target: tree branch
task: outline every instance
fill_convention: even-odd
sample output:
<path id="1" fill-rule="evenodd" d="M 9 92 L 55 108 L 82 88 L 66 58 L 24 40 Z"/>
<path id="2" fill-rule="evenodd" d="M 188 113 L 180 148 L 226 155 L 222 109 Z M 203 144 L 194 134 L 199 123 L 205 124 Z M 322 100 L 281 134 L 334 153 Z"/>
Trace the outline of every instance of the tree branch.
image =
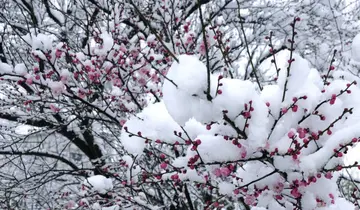
<path id="1" fill-rule="evenodd" d="M 76 170 L 80 170 L 75 164 L 68 160 L 60 156 L 53 154 L 41 152 L 27 151 L 0 151 L 0 155 L 18 155 L 33 156 L 46 157 L 58 160 L 66 164 L 72 168 L 72 169 Z"/>
<path id="2" fill-rule="evenodd" d="M 55 21 L 59 26 L 62 26 L 62 24 L 52 13 L 50 9 L 50 6 L 48 0 L 43 0 L 44 6 L 45 4 L 46 11 L 51 19 Z"/>

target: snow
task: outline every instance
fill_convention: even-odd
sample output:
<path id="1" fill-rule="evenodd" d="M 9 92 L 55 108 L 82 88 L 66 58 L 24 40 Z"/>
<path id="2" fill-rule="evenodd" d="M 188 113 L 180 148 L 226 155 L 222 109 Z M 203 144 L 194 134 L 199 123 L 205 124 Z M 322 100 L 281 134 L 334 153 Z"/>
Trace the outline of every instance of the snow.
<path id="1" fill-rule="evenodd" d="M 124 147 L 127 151 L 133 154 L 141 154 L 145 147 L 145 139 L 143 137 L 154 140 L 159 139 L 168 143 L 173 143 L 178 140 L 176 136 L 173 133 L 174 130 L 180 131 L 181 129 L 172 119 L 166 111 L 164 103 L 158 103 L 147 106 L 141 113 L 136 116 L 131 117 L 124 125 L 122 134 L 121 135 L 121 140 Z M 130 137 L 129 133 L 124 131 L 125 126 L 128 130 L 128 131 L 133 134 L 137 135 L 140 130 L 141 132 L 141 137 L 135 136 Z M 163 132 L 165 131 L 171 131 L 169 132 Z"/>
<path id="2" fill-rule="evenodd" d="M 360 125 L 360 123 L 356 123 L 356 124 L 344 128 L 340 130 L 335 133 L 328 139 L 323 147 L 318 151 L 311 154 L 300 159 L 300 166 L 303 171 L 307 173 L 314 173 L 326 165 L 326 164 L 329 159 L 333 154 L 333 150 L 339 148 L 340 143 L 341 144 L 343 145 L 350 141 L 351 141 L 352 138 L 357 138 L 360 134 L 360 130 L 358 129 Z"/>
<path id="3" fill-rule="evenodd" d="M 208 75 L 201 27 L 198 27 L 199 11 L 188 12 L 198 5 L 196 1 L 169 0 L 136 2 L 140 9 L 150 9 L 144 14 L 155 31 L 169 28 L 169 33 L 158 33 L 165 43 L 160 43 L 140 16 L 133 12 L 134 5 L 119 1 L 113 5 L 106 0 L 99 0 L 94 6 L 100 9 L 93 27 L 89 28 L 89 46 L 79 50 L 78 30 L 69 30 L 73 24 L 77 28 L 91 19 L 92 9 L 69 1 L 52 1 L 50 12 L 62 23 L 60 28 L 47 14 L 43 20 L 42 4 L 34 4 L 35 15 L 39 20 L 39 27 L 30 28 L 18 21 L 0 26 L 9 35 L 2 36 L 7 63 L 0 62 L 2 113 L 20 116 L 19 122 L 11 123 L 11 127 L 31 119 L 54 123 L 53 129 L 35 129 L 46 133 L 37 135 L 47 141 L 45 134 L 58 131 L 58 124 L 64 124 L 67 130 L 75 133 L 85 143 L 81 118 L 89 119 L 92 125 L 87 129 L 94 134 L 94 142 L 103 152 L 106 176 L 96 175 L 85 180 L 86 188 L 82 198 L 72 191 L 70 197 L 62 196 L 61 200 L 72 200 L 74 209 L 80 200 L 90 205 L 83 208 L 112 209 L 154 208 L 161 198 L 164 202 L 159 209 L 167 208 L 170 203 L 187 204 L 183 186 L 188 186 L 196 209 L 205 209 L 206 193 L 212 193 L 211 203 L 218 201 L 221 209 L 243 209 L 239 198 L 247 198 L 257 203 L 246 209 L 261 210 L 281 210 L 298 208 L 309 209 L 352 209 L 353 207 L 343 200 L 335 183 L 338 177 L 324 178 L 326 171 L 343 164 L 344 158 L 334 157 L 337 150 L 360 136 L 360 94 L 359 85 L 345 86 L 353 81 L 360 82 L 357 72 L 360 62 L 360 34 L 354 37 L 351 51 L 349 39 L 353 38 L 360 23 L 351 23 L 353 13 L 347 8 L 356 6 L 329 0 L 280 1 L 245 1 L 239 9 L 237 0 L 213 1 L 202 6 L 205 21 L 211 20 L 205 30 L 209 43 L 211 72 L 216 72 Z M 262 63 L 258 61 L 269 56 L 269 48 L 290 47 L 291 17 L 301 17 L 296 26 L 294 60 L 288 74 L 290 51 L 283 50 L 275 55 L 280 72 L 278 77 L 271 57 Z M 246 19 L 244 35 L 247 39 L 256 69 L 264 89 L 260 91 L 253 77 L 248 77 L 251 69 L 242 34 L 231 23 L 240 24 L 242 17 Z M 76 142 L 61 139 L 61 146 L 69 143 L 62 156 L 75 162 L 90 171 L 97 160 L 87 160 L 93 151 L 86 152 L 80 159 L 71 157 Z M 13 137 L 11 143 L 21 144 L 14 135 L 28 135 L 31 127 L 19 126 L 11 128 L 3 121 L 4 138 Z M 329 85 L 324 85 L 323 77 L 327 70 L 334 49 L 339 49 L 334 61 L 335 70 L 330 72 Z M 112 199 L 97 198 L 91 190 L 111 193 Z M 291 182 L 307 180 L 313 176 L 317 177 L 317 182 L 295 185 Z M 26 93 L 20 85 L 23 80 L 34 90 L 33 94 Z M 264 39 L 270 28 L 274 33 L 272 45 Z M 303 196 L 298 200 L 291 198 L 293 187 Z M 60 141 L 51 137 L 52 149 L 63 151 L 54 140 Z M 32 145 L 42 139 L 29 136 L 27 144 Z M 137 107 L 129 91 L 133 92 L 142 108 Z M 317 198 L 324 200 L 326 206 L 318 208 Z M 165 45 L 180 61 L 167 55 Z M 45 67 L 40 69 L 38 58 L 45 59 Z M 57 122 L 54 113 L 60 114 L 65 122 Z M 102 91 L 101 97 L 93 101 L 96 91 Z M 358 147 L 347 154 L 358 156 Z M 145 58 L 152 56 L 156 59 L 149 64 Z M 339 118 L 346 108 L 353 111 Z M 57 39 L 69 38 L 69 45 Z M 27 35 L 19 37 L 12 29 Z M 129 21 L 135 25 L 135 29 L 125 24 Z M 336 198 L 333 206 L 329 193 Z M 69 56 L 59 58 L 59 51 Z M 154 91 L 158 98 L 152 96 L 148 90 Z M 117 177 L 109 180 L 107 173 Z M 229 71 L 233 72 L 235 77 L 230 79 Z M 122 206 L 105 207 L 117 203 Z M 23 62 L 21 55 L 28 53 Z M 344 149 L 339 154 L 347 156 Z M 319 139 L 312 140 L 320 132 Z M 44 150 L 43 145 L 34 148 Z M 195 157 L 199 157 L 195 162 L 190 161 Z M 279 191 L 277 185 L 284 185 Z M 15 57 L 10 52 L 19 53 Z M 215 209 L 213 204 L 207 209 Z M 280 200 L 274 198 L 283 195 Z"/>
<path id="4" fill-rule="evenodd" d="M 251 182 L 255 179 L 262 177 L 273 172 L 274 168 L 271 166 L 256 162 L 250 161 L 252 162 L 249 162 L 241 168 L 238 169 L 236 173 L 238 177 L 242 177 L 243 179 L 241 183 L 242 186 Z M 258 182 L 256 182 L 256 187 L 259 188 L 265 188 L 263 187 L 273 184 L 271 183 L 275 183 L 279 180 L 281 180 L 281 176 L 278 174 L 271 174 L 273 175 L 267 177 L 267 178 L 263 179 Z M 250 185 L 248 189 L 254 189 L 254 185 Z"/>
<path id="5" fill-rule="evenodd" d="M 10 65 L 6 63 L 4 63 L 0 61 L 0 74 L 10 74 L 12 73 L 13 67 Z"/>
<path id="6" fill-rule="evenodd" d="M 169 113 L 175 121 L 181 125 L 184 125 L 189 119 L 193 117 L 200 122 L 204 122 L 214 120 L 211 117 L 214 113 L 211 103 L 206 100 L 206 94 L 204 93 L 207 89 L 207 70 L 205 65 L 194 56 L 181 55 L 178 59 L 180 63 L 174 63 L 169 70 L 167 77 L 169 80 L 165 80 L 163 87 L 163 92 L 164 96 L 163 99 Z M 215 92 L 214 82 L 213 81 L 211 95 L 214 96 Z M 176 87 L 172 82 L 168 81 L 171 80 L 178 86 Z M 183 109 L 183 107 L 188 107 L 188 109 Z"/>
<path id="7" fill-rule="evenodd" d="M 179 63 L 174 63 L 169 71 L 168 75 L 167 73 L 168 78 L 172 79 L 178 85 L 178 89 L 183 91 L 191 95 L 197 94 L 201 98 L 205 99 L 205 92 L 207 88 L 207 76 L 206 71 L 207 71 L 206 67 L 203 63 L 199 61 L 197 57 L 193 56 L 187 56 L 181 55 L 183 56 L 179 56 Z"/>
<path id="8" fill-rule="evenodd" d="M 15 73 L 18 75 L 25 76 L 27 74 L 27 70 L 25 64 L 21 63 L 22 64 L 16 64 L 14 68 Z"/>
<path id="9" fill-rule="evenodd" d="M 201 140 L 201 144 L 199 145 L 197 150 L 199 153 L 202 159 L 205 163 L 215 162 L 217 161 L 221 162 L 232 161 L 240 159 L 241 156 L 239 148 L 233 144 L 232 143 L 231 141 L 226 141 L 223 136 L 204 135 L 200 135 L 195 139 L 197 139 Z M 194 156 L 196 152 L 189 151 L 188 150 L 188 155 L 193 153 Z M 190 147 L 189 150 L 191 150 Z"/>
<path id="10" fill-rule="evenodd" d="M 50 7 L 50 10 L 52 14 L 59 22 L 60 20 L 61 25 L 62 24 L 65 22 L 65 18 L 63 14 L 59 10 L 51 9 Z"/>
<path id="11" fill-rule="evenodd" d="M 324 169 L 331 169 L 342 163 L 341 158 L 333 158 L 334 149 L 339 149 L 339 145 L 347 144 L 355 137 L 359 137 L 360 101 L 360 91 L 355 85 L 348 86 L 351 82 L 337 78 L 325 87 L 318 71 L 310 66 L 308 62 L 299 55 L 294 53 L 295 60 L 292 64 L 288 77 L 286 72 L 287 60 L 278 63 L 282 68 L 277 82 L 263 87 L 265 88 L 259 92 L 253 82 L 236 79 L 222 78 L 217 75 L 210 75 L 210 88 L 211 102 L 206 98 L 207 84 L 207 68 L 196 56 L 184 55 L 179 56 L 179 63 L 174 62 L 168 72 L 163 88 L 163 101 L 151 104 L 138 114 L 131 117 L 124 125 L 121 136 L 122 143 L 126 151 L 134 155 L 142 155 L 145 148 L 150 149 L 157 144 L 166 155 L 170 150 L 166 146 L 180 143 L 185 155 L 175 158 L 170 156 L 167 163 L 167 168 L 177 167 L 187 171 L 178 175 L 179 180 L 186 180 L 204 183 L 205 179 L 203 170 L 211 171 L 210 176 L 217 181 L 217 186 L 221 195 L 234 196 L 234 190 L 246 184 L 249 192 L 269 187 L 269 192 L 261 193 L 259 205 L 273 209 L 281 209 L 292 208 L 292 204 L 286 203 L 284 208 L 272 200 L 275 193 L 289 192 L 290 182 L 314 176 Z M 329 191 L 336 200 L 340 197 L 335 181 L 322 175 L 315 183 L 297 187 L 295 193 L 302 195 L 301 202 L 305 209 L 313 209 L 317 207 L 316 198 L 321 198 L 329 209 L 337 209 L 336 204 L 332 206 Z M 327 129 L 332 122 L 336 122 L 331 128 L 332 134 L 321 135 L 315 144 L 313 140 L 294 157 L 288 150 L 295 148 L 294 141 L 298 142 L 299 146 L 305 146 L 303 140 Z M 227 167 L 219 164 L 225 162 L 237 162 L 242 165 L 233 173 L 242 180 L 225 179 L 231 172 Z M 269 152 L 278 151 L 276 155 L 271 156 L 272 162 L 249 161 L 248 158 L 261 158 L 264 150 Z M 171 180 L 175 172 L 165 173 L 165 170 L 158 167 L 163 173 L 162 180 Z M 208 164 L 202 168 L 190 168 L 189 160 L 196 156 L 201 157 L 191 164 L 198 166 Z M 340 120 L 338 118 L 346 108 L 353 108 L 353 112 Z M 287 175 L 287 180 L 279 173 L 278 170 Z M 346 87 L 351 93 L 341 93 Z M 286 80 L 287 83 L 284 101 L 283 97 Z M 284 57 L 289 56 L 289 52 L 284 51 Z M 264 176 L 254 184 L 248 184 Z M 309 132 L 304 133 L 305 128 L 309 128 Z M 334 95 L 336 100 L 330 103 Z M 276 186 L 280 183 L 280 192 Z M 328 186 L 327 191 L 321 186 Z M 306 120 L 301 119 L 309 114 Z M 248 194 L 249 199 L 254 195 Z M 320 114 L 326 117 L 321 119 Z"/>
<path id="12" fill-rule="evenodd" d="M 304 86 L 303 80 L 299 79 L 300 78 L 308 78 L 310 71 L 309 62 L 304 59 L 295 53 L 293 53 L 293 59 L 295 59 L 295 62 L 292 62 L 291 67 L 289 71 L 290 73 L 289 77 L 287 77 L 287 72 L 288 64 L 287 64 L 283 66 L 285 67 L 281 68 L 277 82 L 277 83 L 283 91 L 284 90 L 285 84 L 287 80 L 287 84 L 286 88 L 287 88 L 285 100 L 286 101 L 292 98 L 294 95 L 299 89 L 300 88 Z M 288 54 L 287 58 L 290 59 L 290 53 L 291 52 L 287 51 L 282 52 Z"/>
<path id="13" fill-rule="evenodd" d="M 264 145 L 267 121 L 265 117 L 268 111 L 266 106 L 261 100 L 258 93 L 256 92 L 255 87 L 250 81 L 246 81 L 224 78 L 220 80 L 214 75 L 210 75 L 210 95 L 214 98 L 212 102 L 209 102 L 206 97 L 207 85 L 207 70 L 205 65 L 195 56 L 181 55 L 179 58 L 179 64 L 174 62 L 166 76 L 175 83 L 177 87 L 171 82 L 166 80 L 163 87 L 164 101 L 166 108 L 171 116 L 179 125 L 184 125 L 192 116 L 196 120 L 202 123 L 207 123 L 222 120 L 223 116 L 223 110 L 228 110 L 227 116 L 231 119 L 235 121 L 235 124 L 242 128 L 245 124 L 245 119 L 238 115 L 243 111 L 245 103 L 253 102 L 254 110 L 251 121 L 254 126 L 249 127 L 249 138 L 252 142 L 252 147 L 256 148 Z M 217 89 L 220 89 L 222 93 L 216 95 Z M 218 83 L 223 84 L 218 88 Z M 181 107 L 188 107 L 186 110 Z"/>
<path id="14" fill-rule="evenodd" d="M 101 175 L 94 175 L 96 176 L 92 176 L 84 180 L 84 185 L 88 187 L 93 191 L 96 191 L 103 194 L 113 189 L 112 179 L 111 181 L 111 179 Z"/>
<path id="15" fill-rule="evenodd" d="M 357 34 L 354 38 L 352 42 L 352 50 L 351 48 L 352 55 L 352 59 L 356 61 L 356 62 L 360 62 L 360 34 Z"/>
<path id="16" fill-rule="evenodd" d="M 262 91 L 261 94 L 261 99 L 262 99 L 264 103 L 269 103 L 269 109 L 274 116 L 275 118 L 279 117 L 279 112 L 281 105 L 282 92 L 281 88 L 277 85 L 267 85 L 265 86 L 264 86 Z"/>
<path id="17" fill-rule="evenodd" d="M 202 183 L 206 183 L 206 180 L 204 178 L 197 174 L 197 170 L 187 168 L 187 170 L 185 174 L 180 174 L 179 177 L 180 180 L 188 180 L 192 182 Z"/>
<path id="18" fill-rule="evenodd" d="M 100 210 L 120 210 L 120 207 L 117 205 L 113 205 L 115 206 L 106 207 L 102 207 L 102 209 Z"/>
<path id="19" fill-rule="evenodd" d="M 155 41 L 156 40 L 156 36 L 152 34 L 147 37 L 147 42 L 151 42 L 150 43 Z"/>
<path id="20" fill-rule="evenodd" d="M 343 198 L 338 198 L 336 199 L 335 200 L 335 205 L 330 206 L 328 209 L 331 210 L 335 210 L 352 209 L 356 209 L 354 205 L 350 203 L 346 200 Z M 325 207 L 323 208 L 319 208 L 320 210 L 324 210 L 327 208 Z"/>
<path id="21" fill-rule="evenodd" d="M 52 49 L 54 37 L 53 36 L 40 33 L 36 34 L 38 35 L 32 34 L 31 33 L 30 38 L 28 38 L 28 41 L 31 45 L 33 50 L 42 51 L 46 52 Z"/>
<path id="22" fill-rule="evenodd" d="M 251 210 L 266 210 L 266 208 L 262 207 L 251 207 Z"/>
<path id="23" fill-rule="evenodd" d="M 53 81 L 49 80 L 48 83 L 48 85 L 52 91 L 52 92 L 55 96 L 59 96 L 65 89 L 65 87 L 62 81 Z"/>
<path id="24" fill-rule="evenodd" d="M 92 209 L 97 210 L 101 210 L 101 205 L 99 203 L 95 203 L 92 205 Z"/>
<path id="25" fill-rule="evenodd" d="M 95 53 L 98 55 L 105 55 L 110 51 L 114 44 L 114 41 L 112 37 L 109 33 L 105 32 L 102 32 L 100 35 L 100 37 L 103 41 L 103 43 L 101 47 L 102 48 L 96 49 Z"/>
<path id="26" fill-rule="evenodd" d="M 302 206 L 303 210 L 312 210 L 316 208 L 317 206 L 316 198 L 314 194 L 310 192 L 306 191 L 303 195 L 301 199 L 302 201 Z"/>
<path id="27" fill-rule="evenodd" d="M 235 186 L 234 185 L 227 182 L 220 182 L 218 185 L 219 189 L 219 193 L 223 195 L 230 195 L 230 196 L 232 195 L 234 190 L 235 190 Z"/>

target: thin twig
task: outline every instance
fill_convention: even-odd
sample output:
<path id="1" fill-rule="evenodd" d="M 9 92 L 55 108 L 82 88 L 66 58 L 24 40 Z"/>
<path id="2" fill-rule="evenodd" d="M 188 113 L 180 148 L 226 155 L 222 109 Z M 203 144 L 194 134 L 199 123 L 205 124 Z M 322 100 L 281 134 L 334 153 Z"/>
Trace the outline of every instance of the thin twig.
<path id="1" fill-rule="evenodd" d="M 164 42 L 155 30 L 156 29 L 153 29 L 151 25 L 148 21 L 143 15 L 139 9 L 134 3 L 132 0 L 128 0 L 129 2 L 134 8 L 136 12 L 137 14 L 138 12 L 139 17 L 144 23 L 144 24 L 148 26 L 152 34 L 153 33 L 157 39 L 167 51 L 174 59 L 178 64 L 179 62 L 178 58 L 174 55 L 166 45 Z"/>
<path id="2" fill-rule="evenodd" d="M 198 6 L 199 11 L 199 15 L 201 23 L 202 28 L 203 40 L 205 48 L 206 56 L 207 75 L 207 89 L 206 93 L 207 99 L 208 101 L 212 101 L 212 97 L 210 93 L 211 82 L 210 77 L 211 76 L 210 65 L 209 52 L 207 40 L 206 35 L 206 30 L 204 20 L 202 15 L 202 11 L 201 7 L 200 0 L 198 0 L 199 8 Z"/>
<path id="3" fill-rule="evenodd" d="M 254 75 L 258 86 L 261 92 L 263 88 L 262 87 L 260 83 L 260 81 L 256 73 L 256 70 L 252 60 L 252 58 L 249 48 L 248 42 L 247 40 L 245 31 L 243 25 L 243 21 L 240 21 L 241 30 L 243 34 L 246 47 L 247 53 L 249 57 L 249 60 L 253 70 L 253 75 Z M 238 8 L 238 15 L 240 19 L 240 20 L 244 18 L 241 17 L 240 10 L 240 2 L 237 0 Z"/>

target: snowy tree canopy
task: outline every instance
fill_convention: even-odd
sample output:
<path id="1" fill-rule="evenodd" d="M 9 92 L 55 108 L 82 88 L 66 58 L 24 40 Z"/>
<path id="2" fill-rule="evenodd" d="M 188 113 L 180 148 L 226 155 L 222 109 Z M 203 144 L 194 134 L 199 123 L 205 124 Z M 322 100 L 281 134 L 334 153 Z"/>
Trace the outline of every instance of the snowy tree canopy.
<path id="1" fill-rule="evenodd" d="M 322 209 L 354 209 L 359 207 L 359 178 L 355 175 L 360 166 L 354 156 L 349 157 L 348 153 L 356 154 L 357 145 L 360 140 L 360 92 L 359 87 L 360 51 L 359 2 L 350 0 L 289 0 L 285 1 L 237 0 L 125 0 L 84 0 L 78 1 L 56 0 L 17 0 L 7 1 L 0 5 L 0 129 L 0 209 L 85 209 L 108 210 L 133 209 L 237 209 L 241 210 Z"/>

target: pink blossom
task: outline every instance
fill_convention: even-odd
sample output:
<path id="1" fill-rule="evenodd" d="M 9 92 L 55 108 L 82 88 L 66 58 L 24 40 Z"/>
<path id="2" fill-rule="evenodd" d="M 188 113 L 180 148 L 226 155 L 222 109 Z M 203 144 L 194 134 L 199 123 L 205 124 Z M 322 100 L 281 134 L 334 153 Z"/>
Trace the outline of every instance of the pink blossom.
<path id="1" fill-rule="evenodd" d="M 205 55 L 206 51 L 206 47 L 204 43 L 205 42 L 202 42 L 199 47 L 199 52 L 201 55 Z"/>
<path id="2" fill-rule="evenodd" d="M 221 175 L 221 170 L 218 168 L 216 168 L 213 173 L 214 173 L 215 176 L 220 177 Z"/>
<path id="3" fill-rule="evenodd" d="M 250 112 L 244 112 L 243 114 L 244 118 L 249 119 L 251 116 Z"/>
<path id="4" fill-rule="evenodd" d="M 144 78 L 140 78 L 138 81 L 139 85 L 144 86 L 145 86 L 147 82 Z"/>
<path id="5" fill-rule="evenodd" d="M 69 201 L 66 206 L 67 209 L 71 209 L 75 206 L 74 201 Z"/>
<path id="6" fill-rule="evenodd" d="M 115 79 L 112 81 L 114 86 L 121 87 L 122 85 L 122 81 L 119 79 Z"/>
<path id="7" fill-rule="evenodd" d="M 298 190 L 298 188 L 295 188 L 291 190 L 291 195 L 296 198 L 298 198 L 302 195 L 301 194 Z"/>
<path id="8" fill-rule="evenodd" d="M 325 174 L 325 178 L 330 179 L 333 177 L 331 172 L 328 172 Z"/>
<path id="9" fill-rule="evenodd" d="M 84 206 L 85 202 L 82 200 L 79 201 L 79 206 Z"/>
<path id="10" fill-rule="evenodd" d="M 160 164 L 160 168 L 162 169 L 166 169 L 167 167 L 167 163 L 163 162 Z"/>
<path id="11" fill-rule="evenodd" d="M 335 103 L 337 95 L 336 97 L 336 94 L 332 94 L 330 101 L 330 105 L 333 105 Z"/>
<path id="12" fill-rule="evenodd" d="M 246 195 L 245 200 L 244 200 L 247 205 L 254 205 L 255 201 L 256 201 L 256 197 L 253 195 Z"/>
<path id="13" fill-rule="evenodd" d="M 89 74 L 88 76 L 91 81 L 92 81 L 96 80 L 96 76 L 93 74 Z"/>
<path id="14" fill-rule="evenodd" d="M 297 104 L 296 106 L 295 104 L 292 108 L 293 113 L 294 112 L 297 112 L 298 108 Z"/>
<path id="15" fill-rule="evenodd" d="M 299 133 L 299 138 L 301 138 L 301 139 L 305 138 L 306 135 L 304 130 L 301 130 Z"/>
<path id="16" fill-rule="evenodd" d="M 62 75 L 60 78 L 61 81 L 63 82 L 67 82 L 68 78 L 66 75 Z"/>
<path id="17" fill-rule="evenodd" d="M 158 82 L 159 78 L 157 74 L 155 73 L 151 75 L 151 81 L 154 82 Z"/>
<path id="18" fill-rule="evenodd" d="M 330 105 L 333 105 L 335 103 L 336 99 L 337 98 L 332 99 L 334 98 L 330 99 Z"/>
<path id="19" fill-rule="evenodd" d="M 124 125 L 126 122 L 126 120 L 120 120 L 120 125 L 123 126 L 124 126 Z"/>
<path id="20" fill-rule="evenodd" d="M 275 199 L 280 200 L 282 200 L 282 196 L 280 195 L 275 195 Z"/>
<path id="21" fill-rule="evenodd" d="M 172 174 L 170 178 L 173 180 L 178 180 L 179 178 L 178 174 L 173 174 L 173 176 Z"/>
<path id="22" fill-rule="evenodd" d="M 269 149 L 270 147 L 270 143 L 267 141 L 266 140 L 265 149 Z"/>
<path id="23" fill-rule="evenodd" d="M 293 131 L 290 131 L 288 132 L 288 136 L 291 140 L 295 135 L 295 133 Z"/>
<path id="24" fill-rule="evenodd" d="M 34 82 L 33 81 L 32 78 L 27 78 L 26 83 L 30 85 Z"/>
<path id="25" fill-rule="evenodd" d="M 221 177 L 222 176 L 224 176 L 225 177 L 229 175 L 230 173 L 230 171 L 227 167 L 224 167 L 220 168 Z"/>
<path id="26" fill-rule="evenodd" d="M 141 74 L 145 75 L 149 74 L 150 70 L 149 72 L 149 69 L 145 68 L 141 68 L 140 71 Z"/>
<path id="27" fill-rule="evenodd" d="M 55 53 L 56 58 L 60 58 L 62 54 L 62 51 L 57 49 Z"/>
<path id="28" fill-rule="evenodd" d="M 187 39 L 185 44 L 191 44 L 193 40 L 191 36 L 190 35 Z"/>
<path id="29" fill-rule="evenodd" d="M 78 97 L 82 99 L 84 99 L 86 96 L 84 92 L 83 91 L 79 91 L 78 93 Z"/>
<path id="30" fill-rule="evenodd" d="M 273 192 L 280 193 L 281 193 L 284 188 L 284 184 L 281 182 L 279 182 L 275 184 L 273 188 L 275 188 L 273 190 L 275 191 Z"/>
<path id="31" fill-rule="evenodd" d="M 52 111 L 57 113 L 58 112 L 61 110 L 55 106 L 51 104 L 50 106 L 49 106 Z"/>
<path id="32" fill-rule="evenodd" d="M 213 173 L 214 173 L 215 176 L 220 177 L 224 177 L 229 176 L 230 172 L 230 171 L 227 167 L 223 167 L 221 168 L 216 168 Z"/>
<path id="33" fill-rule="evenodd" d="M 247 152 L 244 148 L 241 153 L 241 158 L 246 158 L 247 154 Z"/>

